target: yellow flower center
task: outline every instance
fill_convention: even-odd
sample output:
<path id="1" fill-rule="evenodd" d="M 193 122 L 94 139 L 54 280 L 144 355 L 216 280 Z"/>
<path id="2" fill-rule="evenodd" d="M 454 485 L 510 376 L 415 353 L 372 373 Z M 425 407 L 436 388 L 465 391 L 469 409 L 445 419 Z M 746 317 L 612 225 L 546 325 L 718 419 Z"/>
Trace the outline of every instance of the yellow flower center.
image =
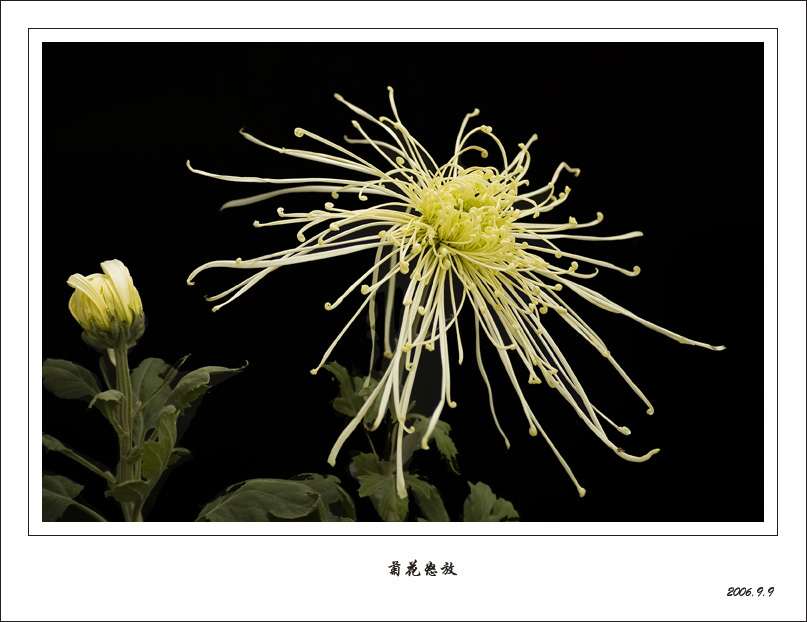
<path id="1" fill-rule="evenodd" d="M 421 243 L 446 245 L 450 249 L 464 253 L 487 252 L 497 253 L 512 249 L 514 241 L 511 232 L 511 226 L 519 211 L 511 209 L 517 194 L 516 182 L 490 168 L 478 168 L 465 171 L 454 177 L 435 176 L 429 186 L 419 191 L 415 206 L 420 215 L 419 239 Z"/>

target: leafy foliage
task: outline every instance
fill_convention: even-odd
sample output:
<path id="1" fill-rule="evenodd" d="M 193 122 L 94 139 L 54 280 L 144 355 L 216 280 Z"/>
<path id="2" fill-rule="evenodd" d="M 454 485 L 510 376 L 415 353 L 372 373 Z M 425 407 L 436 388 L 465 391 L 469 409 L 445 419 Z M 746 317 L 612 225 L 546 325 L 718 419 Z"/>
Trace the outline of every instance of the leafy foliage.
<path id="1" fill-rule="evenodd" d="M 42 521 L 49 522 L 60 520 L 68 508 L 75 507 L 81 510 L 96 520 L 104 520 L 98 514 L 75 500 L 82 490 L 83 486 L 63 476 L 47 474 L 42 477 Z"/>
<path id="2" fill-rule="evenodd" d="M 381 518 L 386 521 L 399 522 L 405 520 L 408 512 L 408 498 L 402 498 L 397 494 L 394 474 L 368 474 L 358 476 L 358 480 L 361 484 L 358 493 L 360 497 L 370 496 L 376 510 Z"/>
<path id="3" fill-rule="evenodd" d="M 90 401 L 89 407 L 95 407 L 115 426 L 117 426 L 113 414 L 115 407 L 124 399 L 124 395 L 120 392 L 116 390 L 107 390 L 96 394 Z"/>
<path id="4" fill-rule="evenodd" d="M 177 423 L 179 416 L 211 387 L 211 376 L 232 374 L 243 370 L 246 366 L 234 369 L 215 366 L 203 367 L 187 374 L 171 389 L 171 383 L 187 357 L 183 357 L 176 365 L 172 366 L 157 358 L 147 358 L 130 374 L 131 400 L 135 404 L 129 425 L 121 423 L 126 419 L 124 387 L 112 388 L 102 392 L 94 375 L 83 367 L 68 361 L 48 359 L 43 363 L 43 383 L 48 390 L 64 399 L 82 399 L 101 411 L 116 430 L 122 447 L 131 447 L 121 458 L 131 464 L 139 464 L 134 473 L 142 472 L 142 477 L 125 480 L 96 465 L 93 461 L 78 454 L 53 437 L 43 435 L 43 445 L 47 450 L 60 452 L 107 480 L 109 487 L 105 494 L 123 504 L 133 504 L 132 516 L 138 516 L 147 498 L 169 466 L 190 453 L 186 448 L 177 447 Z M 43 480 L 43 487 L 47 483 L 51 488 L 43 488 L 43 508 L 47 498 L 48 515 L 59 517 L 71 504 L 80 505 L 71 500 L 81 491 L 81 486 L 62 477 L 60 480 Z M 101 370 L 108 384 L 107 364 L 102 358 Z"/>
<path id="5" fill-rule="evenodd" d="M 496 496 L 488 485 L 481 483 L 474 484 L 468 481 L 471 492 L 464 502 L 463 513 L 463 522 L 499 522 L 503 520 L 518 520 L 519 516 L 510 502 Z"/>
<path id="6" fill-rule="evenodd" d="M 132 371 L 131 376 L 131 382 L 134 399 L 144 403 L 167 385 L 171 378 L 170 374 L 172 371 L 175 375 L 180 366 L 173 367 L 165 362 L 158 358 L 147 358 L 142 361 L 139 366 Z M 186 359 L 181 359 L 180 365 Z"/>
<path id="7" fill-rule="evenodd" d="M 105 493 L 106 496 L 111 497 L 120 503 L 133 503 L 139 509 L 142 507 L 151 489 L 149 483 L 142 480 L 126 480 L 112 485 Z"/>
<path id="8" fill-rule="evenodd" d="M 446 464 L 453 473 L 459 474 L 457 455 L 458 451 L 449 434 L 451 429 L 449 424 L 441 420 L 436 425 L 430 438 L 434 440 L 437 448 Z M 404 437 L 402 450 L 404 465 L 410 459 L 415 450 L 421 449 L 421 441 L 427 430 L 430 422 L 429 418 L 419 414 L 411 413 L 407 422 L 414 428 L 414 432 Z"/>
<path id="9" fill-rule="evenodd" d="M 340 480 L 333 476 L 323 476 L 315 474 L 302 474 L 291 480 L 271 479 L 252 479 L 229 487 L 223 494 L 206 505 L 199 514 L 197 521 L 223 522 L 234 521 L 315 521 L 330 522 L 355 520 L 355 510 L 346 492 L 339 486 Z"/>
<path id="10" fill-rule="evenodd" d="M 414 499 L 423 516 L 430 522 L 450 522 L 449 517 L 437 488 L 422 479 L 416 475 L 407 473 L 404 477 L 408 487 L 413 494 Z"/>
<path id="11" fill-rule="evenodd" d="M 142 472 L 145 479 L 151 483 L 155 483 L 169 464 L 177 439 L 177 419 L 180 412 L 172 406 L 168 406 L 163 409 L 160 421 L 153 435 L 143 448 L 142 459 Z"/>
<path id="12" fill-rule="evenodd" d="M 381 461 L 373 453 L 365 453 L 354 456 L 351 463 L 351 473 L 360 485 L 358 493 L 360 497 L 369 497 L 376 511 L 383 520 L 398 522 L 405 520 L 408 510 L 408 499 L 399 497 L 396 490 L 395 476 L 392 464 L 388 461 Z"/>
<path id="13" fill-rule="evenodd" d="M 192 402 L 208 391 L 211 387 L 211 376 L 219 374 L 240 372 L 247 367 L 246 363 L 243 367 L 233 369 L 219 366 L 207 366 L 188 373 L 179 381 L 168 397 L 167 401 L 170 405 L 174 405 L 177 409 L 182 410 L 190 406 Z"/>
<path id="14" fill-rule="evenodd" d="M 122 398 L 122 394 L 113 390 L 101 392 L 99 386 L 97 377 L 84 367 L 73 362 L 59 359 L 46 359 L 43 364 L 43 383 L 46 389 L 61 399 L 80 399 L 88 402 L 90 407 L 97 408 L 113 426 L 117 426 L 113 415 L 115 406 Z"/>
<path id="15" fill-rule="evenodd" d="M 351 376 L 343 366 L 335 362 L 331 362 L 323 365 L 323 368 L 331 372 L 339 384 L 340 388 L 340 396 L 335 398 L 332 404 L 336 411 L 350 417 L 355 417 L 361 409 L 367 399 L 375 389 L 378 383 L 376 379 L 357 376 Z M 365 424 L 374 421 L 377 415 L 378 406 L 376 397 L 376 404 L 370 406 L 364 418 Z"/>
<path id="16" fill-rule="evenodd" d="M 57 439 L 48 435 L 42 435 L 42 443 L 47 451 L 54 451 L 62 454 L 81 464 L 96 474 L 108 481 L 113 481 L 114 477 L 109 470 L 99 466 L 89 459 L 79 454 L 65 445 Z"/>
<path id="17" fill-rule="evenodd" d="M 408 413 L 407 424 L 414 430 L 404 436 L 400 456 L 393 455 L 390 460 L 383 460 L 374 453 L 360 453 L 353 456 L 350 469 L 351 474 L 359 483 L 358 497 L 370 499 L 378 515 L 385 521 L 405 521 L 410 513 L 410 497 L 423 517 L 418 521 L 439 522 L 449 522 L 450 518 L 437 488 L 415 473 L 405 469 L 403 476 L 408 496 L 403 498 L 398 493 L 395 460 L 400 460 L 404 467 L 409 465 L 416 451 L 422 448 L 421 444 L 430 424 L 429 418 L 417 413 Z M 518 514 L 508 501 L 497 498 L 486 484 L 471 485 L 471 493 L 464 503 L 464 521 L 485 521 L 518 520 Z M 340 396 L 333 401 L 334 409 L 343 414 L 355 417 L 363 406 L 373 387 L 372 380 L 368 387 L 364 387 L 365 379 L 350 375 L 345 368 L 334 361 L 324 366 L 334 375 L 340 386 Z M 451 427 L 445 421 L 437 421 L 431 436 L 444 462 L 453 473 L 458 474 L 457 448 L 450 436 Z M 370 407 L 364 423 L 374 420 L 377 409 Z M 394 434 L 395 421 L 387 421 L 388 434 Z"/>
<path id="18" fill-rule="evenodd" d="M 91 372 L 82 366 L 72 362 L 59 359 L 47 359 L 43 365 L 43 383 L 46 389 L 58 397 L 64 399 L 82 399 L 88 402 L 100 392 L 97 377 Z"/>
<path id="19" fill-rule="evenodd" d="M 149 430 L 156 427 L 163 415 L 162 409 L 171 392 L 170 383 L 178 372 L 182 364 L 187 359 L 187 355 L 172 367 L 160 359 L 156 358 L 147 358 L 131 373 L 131 380 L 133 395 L 133 399 L 140 403 L 139 410 L 141 414 L 142 426 L 140 433 L 144 434 Z"/>
<path id="20" fill-rule="evenodd" d="M 324 476 L 312 473 L 305 473 L 292 477 L 291 481 L 298 481 L 310 487 L 320 495 L 323 506 L 323 511 L 329 514 L 332 520 L 356 520 L 356 513 L 355 506 L 351 497 L 340 485 L 340 480 L 333 475 Z"/>
<path id="21" fill-rule="evenodd" d="M 409 511 L 409 497 L 402 498 L 398 495 L 395 471 L 391 462 L 379 460 L 373 453 L 354 455 L 351 471 L 360 484 L 358 493 L 360 497 L 369 497 L 382 520 L 396 522 L 405 520 Z M 442 522 L 450 521 L 438 491 L 434 486 L 412 473 L 404 472 L 404 481 L 407 489 L 413 493 L 414 500 L 424 517 L 429 521 Z"/>

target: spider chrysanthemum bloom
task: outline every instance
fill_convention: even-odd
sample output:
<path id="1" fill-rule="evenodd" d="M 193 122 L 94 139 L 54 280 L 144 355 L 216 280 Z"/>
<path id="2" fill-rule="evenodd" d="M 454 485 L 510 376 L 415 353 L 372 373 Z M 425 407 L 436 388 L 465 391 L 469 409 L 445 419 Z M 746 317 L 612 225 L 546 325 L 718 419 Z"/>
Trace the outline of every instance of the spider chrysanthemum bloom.
<path id="1" fill-rule="evenodd" d="M 531 436 L 542 435 L 583 497 L 585 491 L 546 434 L 528 403 L 518 377 L 557 389 L 591 431 L 621 458 L 636 462 L 646 461 L 657 449 L 640 456 L 629 455 L 608 439 L 608 426 L 625 435 L 630 430 L 616 424 L 594 406 L 544 324 L 545 315 L 557 315 L 602 354 L 653 413 L 650 402 L 616 362 L 601 339 L 558 294 L 565 287 L 597 307 L 624 315 L 679 342 L 717 350 L 724 349 L 688 339 L 644 320 L 579 282 L 597 275 L 597 266 L 634 276 L 640 269 L 626 270 L 604 261 L 561 251 L 554 240 L 625 240 L 642 235 L 638 232 L 601 238 L 573 233 L 600 223 L 602 214 L 590 222 L 547 223 L 539 216 L 561 205 L 569 197 L 569 187 L 557 185 L 561 175 L 581 172 L 561 162 L 547 185 L 528 192 L 529 147 L 538 137 L 533 135 L 511 160 L 489 126 L 466 127 L 478 110 L 464 116 L 449 162 L 439 165 L 401 123 L 391 87 L 388 94 L 394 118 L 376 118 L 335 94 L 335 98 L 384 135 L 384 140 L 372 138 L 359 121 L 352 122 L 360 137 L 344 139 L 374 154 L 377 165 L 350 150 L 298 127 L 296 137 L 308 137 L 333 149 L 333 154 L 273 147 L 242 131 L 249 141 L 283 154 L 328 164 L 350 171 L 346 178 L 312 178 L 278 179 L 218 175 L 191 169 L 198 174 L 231 181 L 289 185 L 263 194 L 229 202 L 224 207 L 241 206 L 291 193 L 354 194 L 371 206 L 349 210 L 330 203 L 306 213 L 286 213 L 279 207 L 280 221 L 253 224 L 257 227 L 299 224 L 298 247 L 247 260 L 212 261 L 194 270 L 187 282 L 207 268 L 226 267 L 253 272 L 247 279 L 209 300 L 228 299 L 213 310 L 228 304 L 278 267 L 375 250 L 374 262 L 334 301 L 324 305 L 333 310 L 355 291 L 365 299 L 325 353 L 313 374 L 324 364 L 350 325 L 366 310 L 369 314 L 372 344 L 369 370 L 376 360 L 376 330 L 383 333 L 384 356 L 390 360 L 370 397 L 337 439 L 328 460 L 333 466 L 340 448 L 373 407 L 375 419 L 368 429 L 378 428 L 388 408 L 397 419 L 396 455 L 400 455 L 410 401 L 423 350 L 438 350 L 442 365 L 440 398 L 421 443 L 425 448 L 445 406 L 456 407 L 451 395 L 450 334 L 455 334 L 457 362 L 462 363 L 464 352 L 458 324 L 460 316 L 472 315 L 475 325 L 475 357 L 488 391 L 494 421 L 509 448 L 509 443 L 496 417 L 491 389 L 480 348 L 483 337 L 492 343 L 520 399 Z M 469 142 L 482 136 L 501 154 L 501 167 L 462 167 L 460 157 L 473 150 L 488 158 L 488 151 Z M 403 310 L 394 310 L 396 280 L 404 279 Z M 397 492 L 406 497 L 402 465 L 397 459 Z M 376 313 L 376 296 L 383 287 L 387 290 L 385 308 Z M 393 334 L 393 311 L 400 311 L 399 329 Z M 550 262 L 559 259 L 571 260 L 562 268 Z M 580 262 L 594 267 L 592 271 L 580 272 Z M 377 330 L 377 315 L 384 318 L 382 328 Z"/>

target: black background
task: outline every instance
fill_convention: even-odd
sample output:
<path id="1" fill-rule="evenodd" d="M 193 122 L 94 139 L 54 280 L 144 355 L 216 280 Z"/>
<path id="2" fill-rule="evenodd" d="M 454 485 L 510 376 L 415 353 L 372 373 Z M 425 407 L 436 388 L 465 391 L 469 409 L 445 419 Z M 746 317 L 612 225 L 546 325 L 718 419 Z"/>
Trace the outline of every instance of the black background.
<path id="1" fill-rule="evenodd" d="M 546 322 L 596 406 L 634 434 L 613 440 L 635 455 L 659 446 L 663 451 L 643 465 L 622 461 L 595 438 L 554 390 L 524 385 L 536 415 L 589 494 L 582 500 L 542 439 L 530 437 L 518 400 L 491 347 L 484 349 L 499 418 L 513 445 L 508 452 L 494 427 L 473 355 L 472 333 L 465 339 L 466 363 L 451 370 L 457 409 L 443 412 L 459 450 L 460 477 L 448 474 L 434 451 L 417 453 L 414 468 L 439 486 L 453 520 L 459 519 L 468 481 L 484 481 L 519 510 L 524 521 L 759 521 L 763 520 L 762 251 L 762 44 L 562 44 L 434 43 L 312 44 L 44 44 L 43 358 L 68 358 L 96 370 L 98 356 L 80 341 L 80 329 L 67 310 L 69 274 L 97 272 L 99 262 L 117 257 L 130 268 L 150 325 L 130 357 L 132 366 L 150 355 L 172 362 L 189 352 L 188 370 L 205 365 L 251 366 L 207 393 L 181 442 L 194 457 L 171 472 L 146 520 L 193 520 L 201 507 L 229 484 L 254 477 L 289 477 L 301 472 L 334 473 L 356 497 L 347 469 L 351 450 L 367 451 L 361 431 L 346 444 L 334 469 L 325 460 L 344 423 L 329 406 L 338 389 L 327 372 L 308 374 L 360 302 L 360 293 L 331 313 L 322 309 L 370 266 L 371 253 L 279 269 L 237 301 L 213 315 L 203 296 L 229 288 L 241 273 L 225 270 L 203 273 L 190 288 L 184 280 L 196 266 L 214 259 L 246 258 L 295 246 L 295 228 L 253 229 L 252 221 L 275 219 L 277 206 L 307 210 L 321 207 L 325 195 L 295 195 L 219 213 L 222 202 L 272 189 L 265 185 L 240 185 L 193 175 L 184 164 L 223 174 L 289 177 L 334 172 L 262 149 L 238 136 L 241 126 L 269 144 L 319 150 L 314 142 L 292 136 L 297 125 L 340 143 L 355 115 L 331 97 L 334 91 L 376 116 L 390 114 L 386 86 L 393 85 L 402 121 L 440 163 L 449 157 L 463 115 L 477 107 L 511 154 L 536 131 L 529 179 L 540 188 L 563 160 L 583 170 L 579 178 L 561 177 L 572 189 L 571 198 L 546 219 L 589 221 L 601 210 L 606 220 L 589 233 L 608 236 L 640 229 L 646 237 L 623 242 L 570 244 L 565 249 L 643 270 L 636 279 L 604 271 L 589 285 L 650 321 L 697 340 L 728 346 L 720 353 L 680 344 L 567 294 L 565 298 L 608 344 L 610 351 L 656 406 L 652 417 L 606 361 L 561 322 Z M 116 440 L 98 413 L 45 394 L 42 430 L 114 468 Z M 102 487 L 62 456 L 47 454 L 43 466 L 85 483 L 84 498 L 112 519 L 120 516 L 113 502 L 101 501 Z M 347 334 L 332 358 L 363 372 L 370 356 L 364 319 Z M 416 409 L 429 415 L 434 399 L 425 366 Z M 360 521 L 377 519 L 368 501 L 358 505 Z"/>

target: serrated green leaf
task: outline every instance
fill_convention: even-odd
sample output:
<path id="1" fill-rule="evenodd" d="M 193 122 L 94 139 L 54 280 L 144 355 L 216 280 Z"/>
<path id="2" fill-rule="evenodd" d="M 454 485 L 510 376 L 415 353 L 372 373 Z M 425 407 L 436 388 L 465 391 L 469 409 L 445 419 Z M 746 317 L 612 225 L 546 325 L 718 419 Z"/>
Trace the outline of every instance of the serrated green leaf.
<path id="1" fill-rule="evenodd" d="M 246 368 L 246 364 L 239 368 L 229 368 L 218 366 L 207 366 L 188 373 L 178 382 L 169 396 L 167 402 L 181 410 L 190 406 L 190 404 L 211 388 L 210 385 L 211 375 L 239 372 Z"/>
<path id="2" fill-rule="evenodd" d="M 458 461 L 457 457 L 458 451 L 455 444 L 449 435 L 451 429 L 450 425 L 442 421 L 438 421 L 432 435 L 437 448 L 450 470 L 456 474 L 459 474 Z"/>
<path id="3" fill-rule="evenodd" d="M 356 394 L 356 389 L 353 377 L 347 371 L 343 366 L 335 362 L 331 362 L 323 365 L 322 367 L 333 374 L 339 384 L 340 390 L 340 396 L 333 401 L 333 408 L 339 412 L 348 416 L 355 416 L 363 404 L 364 400 Z"/>
<path id="4" fill-rule="evenodd" d="M 305 483 L 273 479 L 254 479 L 229 487 L 225 493 L 204 507 L 196 520 L 201 521 L 223 522 L 236 521 L 243 522 L 289 520 L 323 520 L 317 511 L 322 505 L 321 496 Z"/>
<path id="5" fill-rule="evenodd" d="M 498 522 L 504 520 L 519 520 L 519 515 L 509 501 L 497 497 L 492 491 L 490 487 L 483 483 L 473 484 L 468 481 L 471 492 L 464 502 L 463 511 L 463 522 Z"/>
<path id="6" fill-rule="evenodd" d="M 436 425 L 430 439 L 435 441 L 436 446 L 446 464 L 453 473 L 459 474 L 457 455 L 458 451 L 453 441 L 449 435 L 451 428 L 449 424 L 440 420 Z M 421 449 L 421 441 L 429 426 L 430 419 L 422 415 L 412 414 L 408 423 L 414 428 L 414 432 L 405 436 L 402 445 L 402 460 L 405 465 L 416 450 Z"/>
<path id="7" fill-rule="evenodd" d="M 370 473 L 356 476 L 360 486 L 358 493 L 360 497 L 370 497 L 377 512 L 383 521 L 399 522 L 405 520 L 408 510 L 408 498 L 399 497 L 396 490 L 396 478 L 392 474 Z"/>
<path id="8" fill-rule="evenodd" d="M 411 433 L 405 434 L 402 441 L 402 448 L 400 458 L 404 466 L 407 466 L 415 451 L 421 449 L 420 443 L 426 428 L 427 427 L 422 425 L 422 419 L 415 420 L 417 421 L 408 420 L 407 423 L 415 430 Z M 426 425 L 429 423 L 426 420 Z M 417 417 L 423 417 L 419 415 Z"/>
<path id="9" fill-rule="evenodd" d="M 69 507 L 75 507 L 96 520 L 104 521 L 103 517 L 74 499 L 83 490 L 83 486 L 65 477 L 56 475 L 43 475 L 42 480 L 42 522 L 51 522 L 60 520 Z"/>
<path id="10" fill-rule="evenodd" d="M 42 435 L 42 445 L 49 451 L 55 451 L 64 455 L 70 458 L 104 479 L 108 482 L 114 482 L 114 477 L 110 471 L 102 466 L 97 465 L 91 460 L 79 454 L 54 437 L 47 435 Z"/>
<path id="11" fill-rule="evenodd" d="M 177 438 L 177 429 L 176 425 L 179 412 L 172 406 L 168 406 L 163 409 L 163 414 L 155 431 L 149 441 L 144 444 L 142 455 L 142 469 L 143 477 L 153 486 L 158 480 L 171 461 L 171 457 Z"/>
<path id="12" fill-rule="evenodd" d="M 64 399 L 82 399 L 88 402 L 99 392 L 97 376 L 82 366 L 67 360 L 55 359 L 46 359 L 43 364 L 43 383 L 46 389 L 58 397 Z"/>
<path id="13" fill-rule="evenodd" d="M 358 493 L 360 497 L 366 497 L 371 495 L 377 491 L 392 488 L 394 487 L 394 479 L 389 475 L 382 474 L 373 474 L 359 475 L 357 479 L 359 480 L 360 486 Z"/>
<path id="14" fill-rule="evenodd" d="M 355 417 L 364 405 L 365 401 L 375 389 L 378 383 L 375 379 L 356 376 L 351 376 L 343 366 L 335 362 L 329 362 L 322 367 L 332 373 L 339 384 L 341 395 L 333 400 L 333 408 L 338 412 L 350 417 Z M 364 416 L 364 422 L 369 423 L 375 420 L 377 416 L 379 395 Z"/>
<path id="15" fill-rule="evenodd" d="M 322 513 L 324 521 L 333 521 L 356 520 L 355 507 L 352 499 L 340 485 L 340 479 L 332 475 L 324 476 L 312 473 L 304 473 L 291 478 L 291 481 L 298 481 L 305 484 L 319 494 L 322 502 Z"/>
<path id="16" fill-rule="evenodd" d="M 418 507 L 427 520 L 433 522 L 451 522 L 440 495 L 436 487 L 421 479 L 416 474 L 406 473 L 404 477 L 407 486 L 411 491 Z"/>
<path id="17" fill-rule="evenodd" d="M 352 467 L 360 474 L 382 473 L 383 469 L 381 464 L 375 454 L 371 453 L 356 454 L 352 459 Z"/>

